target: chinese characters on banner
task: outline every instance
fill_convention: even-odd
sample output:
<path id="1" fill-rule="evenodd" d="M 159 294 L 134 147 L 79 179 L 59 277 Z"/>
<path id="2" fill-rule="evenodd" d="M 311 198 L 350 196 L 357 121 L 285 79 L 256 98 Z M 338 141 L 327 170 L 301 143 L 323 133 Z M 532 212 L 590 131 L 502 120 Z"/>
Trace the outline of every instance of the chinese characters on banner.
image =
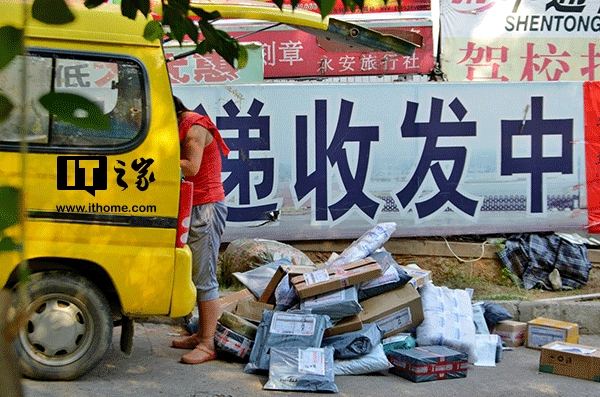
<path id="1" fill-rule="evenodd" d="M 440 8 L 443 43 L 443 69 L 450 81 L 503 82 L 560 81 L 592 81 L 600 79 L 600 44 L 597 39 L 600 29 L 600 2 L 596 0 L 581 0 L 575 1 L 551 0 L 522 2 L 518 1 L 468 0 L 442 0 Z"/>
<path id="2" fill-rule="evenodd" d="M 264 68 L 265 78 L 301 77 L 310 76 L 349 76 L 417 73 L 429 73 L 434 67 L 432 26 L 420 26 L 419 27 L 385 28 L 385 34 L 391 34 L 399 30 L 412 30 L 424 36 L 424 45 L 416 50 L 412 56 L 405 56 L 393 53 L 379 52 L 364 52 L 343 50 L 333 51 L 327 51 L 321 47 L 318 39 L 313 35 L 297 30 L 267 31 L 256 33 L 246 38 L 240 39 L 240 42 L 249 41 L 257 41 L 263 44 Z M 241 33 L 229 33 L 234 37 L 241 35 Z"/>
<path id="3" fill-rule="evenodd" d="M 380 52 L 364 52 L 328 45 L 326 49 L 316 36 L 299 30 L 283 30 L 258 32 L 238 40 L 243 44 L 260 43 L 262 47 L 262 68 L 258 70 L 249 70 L 255 63 L 251 58 L 246 68 L 240 70 L 232 68 L 217 54 L 195 55 L 169 62 L 169 72 L 173 86 L 182 85 L 255 82 L 263 80 L 257 73 L 264 73 L 264 78 L 312 77 L 412 74 L 429 74 L 434 66 L 432 25 L 430 21 L 423 21 L 423 26 L 378 28 L 382 33 L 389 34 L 402 30 L 415 31 L 423 36 L 423 46 L 416 49 L 412 56 L 405 56 L 394 53 Z M 183 51 L 177 47 L 170 47 L 165 50 L 167 57 Z M 233 37 L 243 36 L 244 32 L 228 32 Z"/>
<path id="4" fill-rule="evenodd" d="M 557 85 L 547 83 L 475 85 L 455 84 L 294 84 L 271 84 L 267 86 L 239 85 L 233 93 L 223 86 L 202 86 L 202 95 L 192 95 L 190 90 L 174 91 L 189 107 L 204 111 L 214 120 L 232 152 L 224 162 L 224 184 L 229 209 L 227 239 L 254 237 L 286 239 L 356 238 L 377 222 L 397 222 L 399 236 L 539 231 L 585 227 L 589 223 L 586 214 L 585 159 L 584 136 L 582 82 Z M 263 223 L 275 210 L 280 213 L 276 227 L 248 228 Z M 482 106 L 490 92 L 494 92 L 493 106 Z"/>

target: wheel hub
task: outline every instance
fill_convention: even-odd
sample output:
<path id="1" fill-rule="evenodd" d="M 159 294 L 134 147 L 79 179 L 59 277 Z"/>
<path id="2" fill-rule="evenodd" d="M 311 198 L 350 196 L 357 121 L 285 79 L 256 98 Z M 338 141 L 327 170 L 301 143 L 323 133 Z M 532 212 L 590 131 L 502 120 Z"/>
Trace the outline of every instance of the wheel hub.
<path id="1" fill-rule="evenodd" d="M 41 302 L 32 302 L 36 310 L 30 317 L 25 331 L 21 333 L 21 338 L 25 339 L 23 344 L 28 353 L 37 360 L 49 365 L 62 365 L 77 360 L 85 351 L 90 342 L 89 337 L 92 324 L 89 320 L 89 315 L 74 302 L 72 297 L 47 297 Z"/>

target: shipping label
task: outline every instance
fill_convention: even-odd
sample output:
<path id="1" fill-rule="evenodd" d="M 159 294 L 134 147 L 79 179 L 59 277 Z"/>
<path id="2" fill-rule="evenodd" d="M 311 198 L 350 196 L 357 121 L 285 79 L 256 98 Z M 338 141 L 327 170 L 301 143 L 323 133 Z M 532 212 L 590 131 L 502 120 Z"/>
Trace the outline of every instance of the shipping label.
<path id="1" fill-rule="evenodd" d="M 300 315 L 281 313 L 275 313 L 273 316 L 270 329 L 270 333 L 280 334 L 303 335 L 313 335 L 316 327 L 316 317 L 313 315 Z"/>
<path id="2" fill-rule="evenodd" d="M 319 375 L 325 375 L 325 362 L 324 349 L 320 348 L 310 348 L 306 349 L 298 349 L 298 369 L 300 373 L 307 373 Z"/>

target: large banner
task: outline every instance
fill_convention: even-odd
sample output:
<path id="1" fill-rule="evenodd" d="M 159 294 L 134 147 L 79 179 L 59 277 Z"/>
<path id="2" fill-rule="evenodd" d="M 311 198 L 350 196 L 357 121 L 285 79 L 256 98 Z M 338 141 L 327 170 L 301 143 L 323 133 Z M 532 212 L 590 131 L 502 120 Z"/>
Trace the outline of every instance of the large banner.
<path id="1" fill-rule="evenodd" d="M 232 150 L 225 162 L 223 177 L 229 210 L 225 241 L 248 236 L 286 240 L 356 238 L 379 222 L 397 222 L 396 236 L 474 234 L 581 229 L 588 225 L 587 209 L 583 90 L 582 82 L 534 83 L 464 83 L 350 84 L 262 84 L 229 86 L 173 87 L 189 108 L 210 115 Z"/>
<path id="2" fill-rule="evenodd" d="M 598 39 L 600 32 L 600 0 L 500 0 L 441 0 L 440 11 L 443 62 L 441 67 L 451 81 L 507 82 L 556 81 L 592 81 L 600 79 L 600 43 Z"/>

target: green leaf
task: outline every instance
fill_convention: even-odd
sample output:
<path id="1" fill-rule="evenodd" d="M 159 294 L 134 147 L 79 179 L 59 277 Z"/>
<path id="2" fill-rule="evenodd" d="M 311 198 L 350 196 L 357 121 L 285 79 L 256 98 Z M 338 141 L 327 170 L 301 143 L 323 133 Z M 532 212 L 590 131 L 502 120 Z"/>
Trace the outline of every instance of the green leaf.
<path id="1" fill-rule="evenodd" d="M 32 17 L 44 23 L 52 25 L 60 25 L 69 23 L 74 21 L 75 17 L 64 0 L 34 0 L 32 7 Z"/>
<path id="2" fill-rule="evenodd" d="M 14 107 L 14 106 L 10 100 L 6 96 L 1 93 L 0 94 L 0 123 L 4 122 L 7 119 L 11 112 Z"/>
<path id="3" fill-rule="evenodd" d="M 324 18 L 332 12 L 335 6 L 335 0 L 321 0 L 319 6 L 321 16 Z"/>
<path id="4" fill-rule="evenodd" d="M 154 41 L 163 37 L 165 33 L 160 22 L 161 21 L 153 20 L 147 23 L 143 33 L 143 37 L 149 41 Z"/>
<path id="5" fill-rule="evenodd" d="M 65 93 L 59 93 L 51 92 L 41 97 L 39 101 L 43 106 L 47 110 L 61 120 L 83 128 L 88 128 L 106 130 L 110 128 L 110 122 L 108 118 L 97 105 L 85 98 L 78 95 Z"/>
<path id="6" fill-rule="evenodd" d="M 5 252 L 9 251 L 20 250 L 20 246 L 16 244 L 12 238 L 10 237 L 3 237 L 0 241 L 0 252 Z"/>
<path id="7" fill-rule="evenodd" d="M 247 50 L 245 46 L 238 46 L 238 55 L 236 68 L 238 69 L 242 69 L 247 65 L 248 61 L 248 54 Z"/>
<path id="8" fill-rule="evenodd" d="M 272 0 L 274 4 L 275 3 L 281 10 L 283 7 L 283 5 L 284 1 L 282 0 Z"/>
<path id="9" fill-rule="evenodd" d="M 107 1 L 105 0 L 85 0 L 84 4 L 87 8 L 91 9 L 97 7 Z"/>
<path id="10" fill-rule="evenodd" d="M 150 0 L 137 0 L 137 5 L 140 12 L 146 17 L 147 17 L 150 11 Z"/>
<path id="11" fill-rule="evenodd" d="M 23 52 L 23 30 L 15 28 L 11 26 L 4 26 L 0 28 L 0 70 L 10 63 L 17 55 L 21 55 Z"/>
<path id="12" fill-rule="evenodd" d="M 291 5 L 294 10 L 298 5 L 300 1 L 301 0 L 291 0 Z"/>
<path id="13" fill-rule="evenodd" d="M 172 34 L 179 43 L 182 43 L 185 35 L 186 31 L 184 18 L 182 13 L 177 7 L 173 7 L 166 3 L 163 8 L 163 20 L 164 24 L 168 25 Z"/>
<path id="14" fill-rule="evenodd" d="M 19 208 L 20 192 L 17 188 L 9 186 L 0 186 L 0 232 L 11 226 L 18 224 L 20 219 L 19 214 Z"/>
<path id="15" fill-rule="evenodd" d="M 121 3 L 121 11 L 122 15 L 130 19 L 135 20 L 137 14 L 138 8 L 134 1 L 130 0 L 122 0 Z"/>
<path id="16" fill-rule="evenodd" d="M 185 31 L 189 38 L 196 43 L 198 42 L 199 35 L 198 30 L 198 28 L 191 19 L 185 17 L 184 22 Z"/>

